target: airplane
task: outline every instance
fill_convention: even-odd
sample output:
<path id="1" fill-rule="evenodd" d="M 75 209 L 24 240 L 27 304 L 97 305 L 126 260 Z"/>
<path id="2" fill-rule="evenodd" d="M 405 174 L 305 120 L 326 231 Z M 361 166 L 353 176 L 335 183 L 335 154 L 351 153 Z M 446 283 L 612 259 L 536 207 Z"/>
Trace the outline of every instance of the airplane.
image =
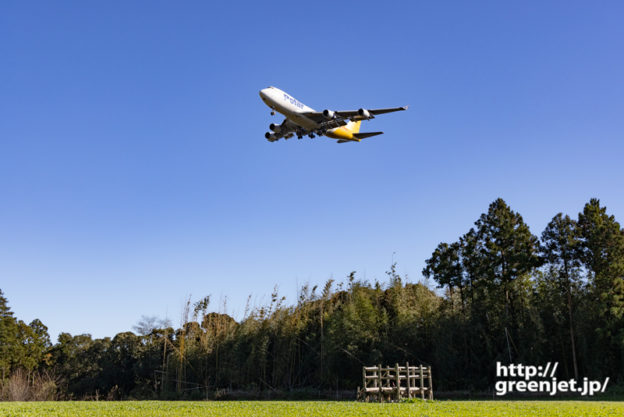
<path id="1" fill-rule="evenodd" d="M 312 138 L 318 135 L 337 139 L 337 143 L 358 142 L 365 138 L 383 134 L 383 132 L 360 132 L 361 121 L 373 119 L 377 115 L 398 111 L 407 110 L 407 106 L 394 108 L 372 109 L 364 109 L 345 111 L 335 111 L 327 109 L 319 113 L 285 92 L 275 87 L 271 86 L 260 90 L 259 94 L 264 103 L 271 108 L 271 116 L 278 112 L 286 117 L 280 125 L 271 123 L 269 127 L 270 131 L 264 135 L 269 142 L 274 142 L 282 138 L 287 139 L 296 135 L 300 140 L 305 134 Z"/>

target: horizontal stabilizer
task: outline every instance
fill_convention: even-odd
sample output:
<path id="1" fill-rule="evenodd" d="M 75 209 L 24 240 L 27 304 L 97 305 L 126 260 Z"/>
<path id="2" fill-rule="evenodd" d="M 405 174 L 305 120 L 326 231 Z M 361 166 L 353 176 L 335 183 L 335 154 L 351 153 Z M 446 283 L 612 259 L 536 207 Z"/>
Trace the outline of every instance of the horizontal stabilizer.
<path id="1" fill-rule="evenodd" d="M 353 137 L 359 140 L 370 137 L 378 135 L 383 134 L 383 132 L 365 132 L 363 133 L 359 133 L 353 134 Z"/>

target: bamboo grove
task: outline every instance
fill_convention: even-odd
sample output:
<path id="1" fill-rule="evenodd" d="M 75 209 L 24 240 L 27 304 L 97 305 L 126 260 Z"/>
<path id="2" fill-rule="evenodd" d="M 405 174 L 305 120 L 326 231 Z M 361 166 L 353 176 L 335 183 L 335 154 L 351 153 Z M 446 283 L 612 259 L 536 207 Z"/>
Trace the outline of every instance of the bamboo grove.
<path id="1" fill-rule="evenodd" d="M 487 391 L 493 386 L 495 361 L 533 364 L 560 361 L 559 378 L 609 377 L 618 384 L 624 381 L 624 231 L 596 198 L 589 201 L 575 218 L 558 213 L 539 236 L 533 235 L 521 217 L 500 198 L 455 242 L 440 243 L 426 262 L 421 283 L 411 283 L 397 273 L 396 265 L 391 265 L 384 282 L 365 282 L 354 271 L 342 282 L 327 281 L 323 287 L 302 286 L 295 304 L 289 306 L 275 290 L 268 305 L 248 310 L 239 322 L 222 312 L 213 312 L 210 297 L 187 302 L 180 327 L 145 317 L 132 332 L 120 333 L 111 338 L 94 339 L 89 335 L 60 334 L 56 343 L 52 344 L 43 323 L 37 319 L 28 325 L 15 318 L 4 295 L 0 292 L 0 347 L 1 395 L 7 399 L 130 399 L 217 398 L 227 392 L 316 392 L 320 390 L 354 390 L 360 384 L 362 364 L 415 362 L 432 366 L 436 377 L 436 391 L 470 390 Z"/>

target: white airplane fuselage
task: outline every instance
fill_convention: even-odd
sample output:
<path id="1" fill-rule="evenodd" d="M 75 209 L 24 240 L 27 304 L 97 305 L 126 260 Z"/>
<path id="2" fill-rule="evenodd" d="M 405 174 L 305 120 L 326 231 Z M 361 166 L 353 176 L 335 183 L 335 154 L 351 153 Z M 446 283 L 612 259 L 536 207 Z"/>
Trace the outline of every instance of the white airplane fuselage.
<path id="1" fill-rule="evenodd" d="M 293 122 L 309 131 L 313 131 L 319 128 L 319 124 L 301 114 L 307 112 L 314 112 L 315 110 L 299 101 L 285 92 L 275 87 L 269 87 L 260 91 L 260 96 L 264 103 L 272 109 L 280 113 Z"/>

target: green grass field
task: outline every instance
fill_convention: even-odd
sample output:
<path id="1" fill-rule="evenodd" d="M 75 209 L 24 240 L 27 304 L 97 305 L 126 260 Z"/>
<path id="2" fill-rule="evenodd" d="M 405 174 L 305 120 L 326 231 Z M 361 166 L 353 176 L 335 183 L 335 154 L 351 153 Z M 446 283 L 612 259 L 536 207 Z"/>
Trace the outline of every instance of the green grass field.
<path id="1" fill-rule="evenodd" d="M 189 402 L 171 402 L 143 401 L 141 402 L 62 402 L 0 403 L 0 416 L 12 417 L 25 416 L 56 416 L 60 417 L 81 416 L 125 417 L 188 416 L 198 417 L 211 416 L 237 417 L 258 416 L 276 417 L 287 416 L 425 416 L 431 417 L 438 416 L 458 417 L 467 416 L 593 416 L 624 416 L 624 402 L 582 401 L 440 401 L 416 403 L 386 404 L 346 402 L 289 401 Z"/>

